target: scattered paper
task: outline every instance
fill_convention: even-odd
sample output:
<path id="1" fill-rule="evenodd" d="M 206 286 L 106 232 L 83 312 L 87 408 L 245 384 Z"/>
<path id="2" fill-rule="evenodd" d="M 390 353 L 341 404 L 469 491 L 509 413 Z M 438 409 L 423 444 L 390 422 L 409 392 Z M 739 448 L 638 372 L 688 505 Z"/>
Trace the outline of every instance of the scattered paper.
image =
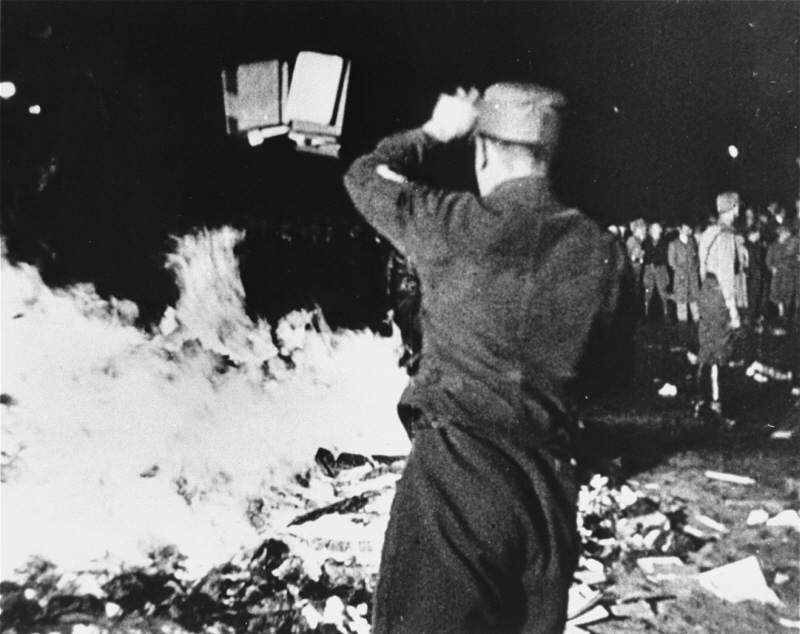
<path id="1" fill-rule="evenodd" d="M 580 625 L 592 623 L 606 618 L 610 615 L 607 609 L 600 605 L 596 605 L 595 607 L 573 619 L 570 620 L 571 625 Z"/>
<path id="2" fill-rule="evenodd" d="M 791 371 L 783 372 L 769 366 L 766 366 L 755 360 L 746 370 L 746 375 L 754 378 L 758 380 L 757 376 L 767 377 L 775 380 L 786 381 L 791 381 L 793 375 Z"/>
<path id="3" fill-rule="evenodd" d="M 728 528 L 723 524 L 703 515 L 697 515 L 695 519 L 702 524 L 719 532 L 724 533 L 728 533 Z"/>
<path id="4" fill-rule="evenodd" d="M 649 619 L 654 617 L 654 614 L 648 603 L 644 601 L 637 601 L 630 603 L 621 603 L 611 607 L 611 612 L 615 617 L 628 618 Z"/>
<path id="5" fill-rule="evenodd" d="M 796 510 L 785 510 L 765 522 L 769 526 L 781 526 L 790 527 L 800 531 L 800 516 Z"/>
<path id="6" fill-rule="evenodd" d="M 587 585 L 597 585 L 605 582 L 607 578 L 603 571 L 598 571 L 582 570 L 576 572 L 574 576 L 580 582 Z"/>
<path id="7" fill-rule="evenodd" d="M 750 485 L 755 484 L 755 480 L 750 477 L 724 473 L 722 472 L 706 471 L 704 475 L 708 478 L 737 484 Z"/>
<path id="8" fill-rule="evenodd" d="M 683 532 L 689 535 L 696 537 L 700 539 L 706 539 L 707 535 L 702 531 L 690 525 L 683 526 Z"/>
<path id="9" fill-rule="evenodd" d="M 601 562 L 596 559 L 590 558 L 585 558 L 581 557 L 580 564 L 583 567 L 587 570 L 594 572 L 604 572 L 604 566 Z"/>
<path id="10" fill-rule="evenodd" d="M 714 569 L 700 574 L 698 578 L 701 586 L 721 599 L 734 603 L 751 600 L 778 605 L 782 604 L 775 593 L 768 587 L 765 580 L 758 561 L 754 555 L 743 560 Z"/>
<path id="11" fill-rule="evenodd" d="M 770 435 L 772 439 L 791 439 L 793 435 L 793 430 L 779 430 Z"/>
<path id="12" fill-rule="evenodd" d="M 762 509 L 757 509 L 750 512 L 747 519 L 747 525 L 752 526 L 762 524 L 766 522 L 769 518 L 769 514 L 766 510 Z"/>
<path id="13" fill-rule="evenodd" d="M 322 623 L 335 625 L 342 632 L 345 613 L 345 606 L 341 598 L 335 595 L 327 599 L 322 617 Z"/>
<path id="14" fill-rule="evenodd" d="M 122 608 L 118 604 L 111 602 L 105 603 L 105 613 L 108 618 L 113 618 L 120 614 Z"/>
<path id="15" fill-rule="evenodd" d="M 642 542 L 645 549 L 649 550 L 653 548 L 658 538 L 662 533 L 661 530 L 656 529 L 647 533 Z"/>
<path id="16" fill-rule="evenodd" d="M 587 584 L 578 584 L 572 586 L 569 591 L 568 606 L 568 612 L 567 616 L 568 620 L 573 619 L 595 605 L 600 598 L 602 593 L 589 587 Z"/>
<path id="17" fill-rule="evenodd" d="M 301 614 L 306 621 L 308 625 L 312 630 L 316 629 L 318 625 L 322 622 L 322 616 L 316 609 L 312 604 L 308 604 L 301 609 Z"/>
<path id="18" fill-rule="evenodd" d="M 620 509 L 623 510 L 627 508 L 639 500 L 639 495 L 634 491 L 627 485 L 623 485 L 620 489 L 619 494 L 620 492 L 619 501 Z"/>
<path id="19" fill-rule="evenodd" d="M 673 384 L 665 383 L 659 391 L 658 394 L 663 397 L 673 397 L 677 395 L 677 388 Z"/>
<path id="20" fill-rule="evenodd" d="M 774 585 L 782 585 L 786 583 L 791 580 L 791 575 L 778 571 L 775 575 L 773 581 Z"/>
<path id="21" fill-rule="evenodd" d="M 637 559 L 637 565 L 646 575 L 661 574 L 673 572 L 680 568 L 684 567 L 684 563 L 678 558 L 673 556 L 668 556 L 664 557 L 648 557 Z"/>
<path id="22" fill-rule="evenodd" d="M 616 523 L 616 530 L 619 535 L 626 536 L 630 536 L 638 532 L 646 533 L 653 529 L 659 529 L 668 530 L 670 526 L 669 520 L 663 513 L 656 511 L 656 512 L 641 516 L 621 519 Z"/>

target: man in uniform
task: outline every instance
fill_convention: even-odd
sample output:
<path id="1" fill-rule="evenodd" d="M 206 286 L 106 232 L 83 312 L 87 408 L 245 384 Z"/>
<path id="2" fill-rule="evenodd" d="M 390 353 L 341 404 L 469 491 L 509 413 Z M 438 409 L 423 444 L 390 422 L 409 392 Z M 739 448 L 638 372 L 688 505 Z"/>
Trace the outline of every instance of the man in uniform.
<path id="1" fill-rule="evenodd" d="M 716 200 L 719 223 L 710 225 L 701 235 L 698 247 L 701 283 L 705 283 L 708 274 L 714 275 L 729 311 L 731 328 L 735 329 L 740 327 L 740 318 L 736 300 L 736 277 L 740 272 L 742 265 L 744 245 L 738 240 L 734 225 L 740 209 L 740 198 L 737 192 L 727 192 L 719 195 Z"/>
<path id="2" fill-rule="evenodd" d="M 372 153 L 355 161 L 344 180 L 358 211 L 407 257 L 421 279 L 423 343 L 419 372 L 413 377 L 400 405 L 413 438 L 413 447 L 393 504 L 382 557 L 373 622 L 374 634 L 468 632 L 562 632 L 565 623 L 568 591 L 579 553 L 576 519 L 577 486 L 572 458 L 574 433 L 567 390 L 595 319 L 615 302 L 625 259 L 609 235 L 576 210 L 561 206 L 551 192 L 548 169 L 556 144 L 563 98 L 559 93 L 530 84 L 495 84 L 481 98 L 476 90 L 441 96 L 431 119 L 422 128 L 385 138 Z M 429 156 L 444 144 L 473 135 L 478 194 L 437 189 L 424 184 L 419 177 Z"/>

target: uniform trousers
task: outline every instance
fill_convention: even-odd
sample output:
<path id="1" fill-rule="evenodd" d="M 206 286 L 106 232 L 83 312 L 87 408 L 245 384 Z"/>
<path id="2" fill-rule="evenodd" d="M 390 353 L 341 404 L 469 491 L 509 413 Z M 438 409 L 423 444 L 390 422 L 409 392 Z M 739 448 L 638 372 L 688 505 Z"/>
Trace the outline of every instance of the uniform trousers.
<path id="1" fill-rule="evenodd" d="M 451 425 L 417 431 L 404 475 L 398 484 L 385 541 L 375 598 L 373 634 L 514 633 L 550 634 L 563 631 L 566 619 L 568 592 L 580 552 L 576 527 L 577 486 L 572 465 L 510 435 L 486 433 L 472 428 Z"/>
<path id="2" fill-rule="evenodd" d="M 645 315 L 649 314 L 650 306 L 654 290 L 657 290 L 665 317 L 668 315 L 668 308 L 667 301 L 670 297 L 668 292 L 669 280 L 669 273 L 666 266 L 658 266 L 649 264 L 644 267 L 643 281 L 645 296 Z"/>

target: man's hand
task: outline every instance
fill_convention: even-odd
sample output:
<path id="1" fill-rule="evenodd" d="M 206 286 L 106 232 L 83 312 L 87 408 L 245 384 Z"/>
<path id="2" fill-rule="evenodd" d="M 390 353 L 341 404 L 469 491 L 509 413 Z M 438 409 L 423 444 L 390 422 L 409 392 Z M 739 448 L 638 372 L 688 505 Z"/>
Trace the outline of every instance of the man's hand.
<path id="1" fill-rule="evenodd" d="M 474 127 L 477 119 L 477 109 L 476 104 L 480 97 L 479 91 L 472 87 L 468 94 L 463 88 L 459 88 L 455 95 L 440 95 L 430 120 L 422 127 L 423 131 L 440 141 L 447 142 L 468 135 Z"/>

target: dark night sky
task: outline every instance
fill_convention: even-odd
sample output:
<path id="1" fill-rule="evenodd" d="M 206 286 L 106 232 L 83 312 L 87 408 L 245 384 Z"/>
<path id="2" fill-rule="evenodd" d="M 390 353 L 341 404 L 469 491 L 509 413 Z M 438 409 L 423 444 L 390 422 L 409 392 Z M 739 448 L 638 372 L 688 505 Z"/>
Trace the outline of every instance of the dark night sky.
<path id="1" fill-rule="evenodd" d="M 532 80 L 565 90 L 571 107 L 555 177 L 560 197 L 602 221 L 626 221 L 634 217 L 694 220 L 712 206 L 715 193 L 736 186 L 748 201 L 761 205 L 777 199 L 789 207 L 798 195 L 798 157 L 800 153 L 800 3 L 794 2 L 277 2 L 121 1 L 96 3 L 5 0 L 1 3 L 0 79 L 15 81 L 19 94 L 2 102 L 2 193 L 6 204 L 15 189 L 24 190 L 54 147 L 60 156 L 57 193 L 75 209 L 61 236 L 79 225 L 101 242 L 116 234 L 133 250 L 157 243 L 160 233 L 183 229 L 202 221 L 225 222 L 238 214 L 281 209 L 300 218 L 312 207 L 346 208 L 339 177 L 349 158 L 371 147 L 383 134 L 424 123 L 439 93 L 470 84 L 482 89 L 497 80 Z M 240 63 L 277 57 L 292 60 L 301 49 L 337 54 L 354 60 L 345 124 L 343 161 L 299 156 L 278 140 L 255 149 L 225 135 L 220 69 Z M 43 106 L 40 116 L 29 115 L 26 108 L 35 102 Z M 735 162 L 726 151 L 731 143 L 740 149 Z"/>
<path id="2" fill-rule="evenodd" d="M 129 123 L 119 111 L 138 107 L 180 159 L 201 158 L 204 148 L 213 148 L 222 128 L 220 66 L 280 55 L 292 59 L 297 51 L 307 49 L 340 54 L 355 60 L 345 138 L 354 147 L 373 143 L 381 133 L 422 123 L 440 92 L 462 84 L 483 87 L 499 79 L 537 80 L 566 90 L 574 110 L 563 152 L 565 195 L 599 217 L 625 217 L 638 213 L 671 215 L 727 186 L 736 185 L 758 203 L 778 197 L 791 204 L 797 190 L 798 124 L 800 3 L 790 2 L 437 2 L 364 3 L 220 2 L 43 3 L 4 1 L 2 76 L 15 77 L 21 52 L 32 47 L 28 33 L 47 22 L 71 59 L 89 68 L 100 84 L 114 123 Z M 742 150 L 734 175 L 726 147 L 733 142 Z M 152 103 L 122 103 L 138 98 Z"/>

